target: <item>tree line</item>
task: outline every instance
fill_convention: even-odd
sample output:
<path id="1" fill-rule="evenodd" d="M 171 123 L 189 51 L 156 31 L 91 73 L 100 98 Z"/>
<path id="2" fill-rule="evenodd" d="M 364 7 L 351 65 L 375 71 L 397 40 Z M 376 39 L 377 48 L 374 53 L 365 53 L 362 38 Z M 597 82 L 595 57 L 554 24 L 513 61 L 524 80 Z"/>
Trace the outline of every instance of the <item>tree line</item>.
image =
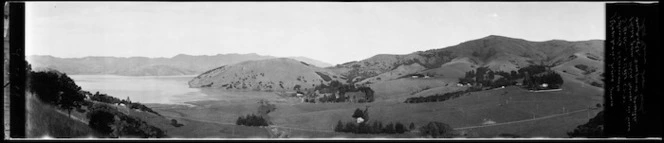
<path id="1" fill-rule="evenodd" d="M 144 105 L 137 102 L 133 102 L 129 100 L 121 99 L 119 99 L 115 97 L 107 95 L 107 94 L 97 92 L 94 94 L 90 95 L 90 100 L 107 103 L 112 104 L 119 104 L 117 105 L 124 104 L 127 108 L 132 109 L 137 109 L 141 111 L 149 112 L 161 116 L 160 114 L 148 107 Z"/>
<path id="2" fill-rule="evenodd" d="M 351 117 L 358 121 L 354 122 L 348 122 L 344 123 L 340 119 L 334 129 L 335 132 L 342 132 L 362 134 L 378 134 L 382 133 L 393 134 L 400 134 L 406 132 L 415 128 L 414 123 L 410 123 L 409 128 L 400 122 L 393 123 L 393 122 L 384 125 L 381 121 L 374 121 L 370 122 L 369 117 L 368 106 L 365 110 L 361 110 L 358 108 L 354 111 Z"/>
<path id="3" fill-rule="evenodd" d="M 548 67 L 544 65 L 530 65 L 525 67 L 521 68 L 516 71 L 510 71 L 509 73 L 504 71 L 493 71 L 487 67 L 480 67 L 474 70 L 465 73 L 464 77 L 459 78 L 459 83 L 464 85 L 469 84 L 473 86 L 495 88 L 503 86 L 508 86 L 516 84 L 518 79 L 523 79 L 523 86 L 528 89 L 555 89 L 560 88 L 563 82 L 562 78 L 559 74 L 552 70 Z M 542 87 L 541 84 L 547 84 L 547 87 Z M 497 75 L 501 76 L 497 79 L 495 79 Z"/>
<path id="4" fill-rule="evenodd" d="M 440 94 L 428 95 L 430 96 L 412 97 L 408 98 L 403 102 L 406 103 L 415 103 L 434 102 L 440 102 L 459 97 L 467 93 L 478 91 L 482 91 L 481 90 L 480 88 L 473 87 L 467 88 L 469 89 L 459 91 L 451 92 Z"/>
<path id="5" fill-rule="evenodd" d="M 252 114 L 249 114 L 245 116 L 240 116 L 236 121 L 236 125 L 253 126 L 268 126 L 268 122 L 266 119 L 261 116 Z"/>
<path id="6" fill-rule="evenodd" d="M 411 123 L 409 127 L 407 127 L 403 124 L 400 122 L 393 123 L 391 122 L 387 124 L 384 125 L 381 121 L 372 121 L 370 122 L 368 121 L 360 123 L 353 122 L 349 122 L 343 123 L 340 119 L 334 129 L 335 132 L 341 132 L 361 134 L 379 134 L 383 133 L 388 134 L 401 134 L 414 129 L 415 128 L 414 123 Z"/>
<path id="7" fill-rule="evenodd" d="M 370 102 L 374 102 L 374 91 L 369 87 L 362 86 L 357 88 L 354 84 L 344 84 L 336 80 L 332 80 L 329 85 L 322 83 L 314 87 L 313 91 L 318 91 L 322 94 L 333 94 L 332 96 L 322 95 L 324 96 L 317 95 L 313 95 L 314 97 L 318 97 L 317 100 L 311 98 L 305 99 L 305 102 L 312 103 L 318 102 L 323 103 L 330 103 L 347 102 L 351 101 L 351 97 L 346 93 L 357 92 L 361 92 L 365 96 L 362 98 L 356 99 L 352 101 L 361 103 Z"/>
<path id="8" fill-rule="evenodd" d="M 503 72 L 505 71 L 493 71 L 487 67 L 480 67 L 475 70 L 469 71 L 461 78 L 459 78 L 459 84 L 471 84 L 472 86 L 465 90 L 432 95 L 426 96 L 408 98 L 403 102 L 408 103 L 438 102 L 440 102 L 459 97 L 470 92 L 480 91 L 486 88 L 497 88 L 503 86 L 508 86 L 515 85 L 518 79 L 523 79 L 523 87 L 527 89 L 558 89 L 563 82 L 562 77 L 557 73 L 551 70 L 547 69 L 547 67 L 542 65 L 532 65 L 522 68 L 517 71 Z M 543 82 L 549 85 L 546 87 L 542 87 Z M 496 75 L 502 76 L 496 80 L 495 80 Z"/>

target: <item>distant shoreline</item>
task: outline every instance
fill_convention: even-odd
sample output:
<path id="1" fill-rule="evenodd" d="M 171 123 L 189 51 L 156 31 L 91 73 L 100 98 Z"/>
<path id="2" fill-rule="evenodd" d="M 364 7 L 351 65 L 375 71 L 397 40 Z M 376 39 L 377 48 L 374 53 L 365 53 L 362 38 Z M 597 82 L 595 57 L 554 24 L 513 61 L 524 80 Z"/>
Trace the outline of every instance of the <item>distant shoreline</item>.
<path id="1" fill-rule="evenodd" d="M 199 75 L 172 75 L 154 76 L 155 75 L 147 76 L 141 76 L 123 75 L 105 74 L 73 74 L 68 76 L 100 76 L 117 77 L 135 77 L 139 78 L 142 77 L 146 78 L 157 77 L 195 77 Z"/>

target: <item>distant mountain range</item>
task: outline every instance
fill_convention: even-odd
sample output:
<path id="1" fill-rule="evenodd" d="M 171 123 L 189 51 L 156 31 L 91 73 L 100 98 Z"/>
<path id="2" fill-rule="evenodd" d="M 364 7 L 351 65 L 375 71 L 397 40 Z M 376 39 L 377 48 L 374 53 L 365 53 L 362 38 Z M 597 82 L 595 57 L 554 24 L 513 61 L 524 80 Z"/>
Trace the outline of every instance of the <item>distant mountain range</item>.
<path id="1" fill-rule="evenodd" d="M 123 57 L 95 57 L 95 56 L 79 58 L 61 58 L 50 56 L 28 56 L 27 59 L 34 70 L 51 69 L 55 69 L 68 74 L 88 74 L 92 75 L 101 74 L 121 75 L 132 76 L 157 76 L 180 75 L 193 75 L 200 74 L 206 71 L 220 66 L 238 63 L 246 61 L 279 58 L 272 56 L 265 56 L 252 53 L 250 54 L 219 54 L 210 56 L 206 55 L 197 56 L 181 54 L 175 56 L 171 58 L 161 58 L 131 57 L 127 58 Z M 288 57 L 313 65 L 323 67 L 332 66 L 330 64 L 304 57 Z"/>
<path id="2" fill-rule="evenodd" d="M 463 77 L 465 72 L 472 70 L 478 67 L 488 67 L 495 71 L 514 71 L 526 66 L 534 64 L 545 65 L 565 76 L 588 83 L 602 83 L 604 52 L 604 45 L 603 40 L 573 41 L 554 40 L 539 42 L 534 42 L 521 39 L 492 35 L 479 39 L 467 41 L 454 46 L 424 51 L 419 51 L 403 55 L 380 54 L 360 61 L 349 62 L 332 67 L 322 68 L 309 67 L 304 64 L 299 64 L 293 60 L 275 59 L 269 59 L 257 61 L 249 61 L 238 64 L 220 67 L 209 71 L 193 79 L 190 83 L 190 87 L 212 87 L 223 88 L 243 86 L 249 86 L 235 89 L 256 89 L 259 84 L 263 89 L 267 89 L 260 84 L 270 83 L 272 89 L 282 89 L 291 90 L 296 85 L 311 87 L 324 82 L 323 78 L 330 75 L 346 83 L 369 84 L 392 80 L 411 74 L 424 74 L 451 79 Z M 278 82 L 288 83 L 283 87 L 275 88 Z M 316 72 L 321 72 L 326 74 L 316 76 Z"/>

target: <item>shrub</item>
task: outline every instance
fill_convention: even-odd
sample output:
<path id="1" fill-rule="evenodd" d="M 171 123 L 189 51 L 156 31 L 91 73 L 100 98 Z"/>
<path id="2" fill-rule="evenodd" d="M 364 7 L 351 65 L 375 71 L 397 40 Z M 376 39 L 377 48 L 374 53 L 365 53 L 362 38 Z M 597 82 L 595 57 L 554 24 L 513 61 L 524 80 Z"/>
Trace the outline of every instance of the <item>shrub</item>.
<path id="1" fill-rule="evenodd" d="M 107 111 L 101 110 L 95 110 L 89 113 L 89 121 L 88 125 L 92 128 L 104 134 L 109 134 L 113 132 L 113 130 L 110 125 L 114 124 L 114 119 L 115 115 L 112 113 Z"/>
<path id="2" fill-rule="evenodd" d="M 171 119 L 171 125 L 173 125 L 175 127 L 180 127 L 184 125 L 176 122 L 178 121 L 174 119 Z"/>
<path id="3" fill-rule="evenodd" d="M 415 127 L 414 123 L 411 122 L 409 126 L 409 130 L 414 130 L 415 128 Z"/>

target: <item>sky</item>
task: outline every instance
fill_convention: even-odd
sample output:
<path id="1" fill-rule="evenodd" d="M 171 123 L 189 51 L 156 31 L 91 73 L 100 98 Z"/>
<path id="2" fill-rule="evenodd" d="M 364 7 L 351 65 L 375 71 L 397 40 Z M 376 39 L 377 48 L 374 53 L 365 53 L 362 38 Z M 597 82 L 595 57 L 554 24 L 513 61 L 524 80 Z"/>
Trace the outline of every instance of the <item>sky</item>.
<path id="1" fill-rule="evenodd" d="M 303 56 L 332 64 L 336 64 L 365 59 L 378 54 L 407 54 L 418 51 L 448 47 L 467 41 L 481 38 L 491 35 L 498 35 L 534 41 L 545 41 L 554 39 L 574 41 L 605 39 L 605 10 L 604 3 L 596 2 L 269 2 L 83 2 L 27 2 L 26 7 L 26 55 L 48 55 L 65 58 L 74 58 L 90 56 L 143 57 L 172 57 L 178 54 L 199 55 L 211 55 L 237 53 L 242 54 L 253 53 L 280 57 Z"/>

